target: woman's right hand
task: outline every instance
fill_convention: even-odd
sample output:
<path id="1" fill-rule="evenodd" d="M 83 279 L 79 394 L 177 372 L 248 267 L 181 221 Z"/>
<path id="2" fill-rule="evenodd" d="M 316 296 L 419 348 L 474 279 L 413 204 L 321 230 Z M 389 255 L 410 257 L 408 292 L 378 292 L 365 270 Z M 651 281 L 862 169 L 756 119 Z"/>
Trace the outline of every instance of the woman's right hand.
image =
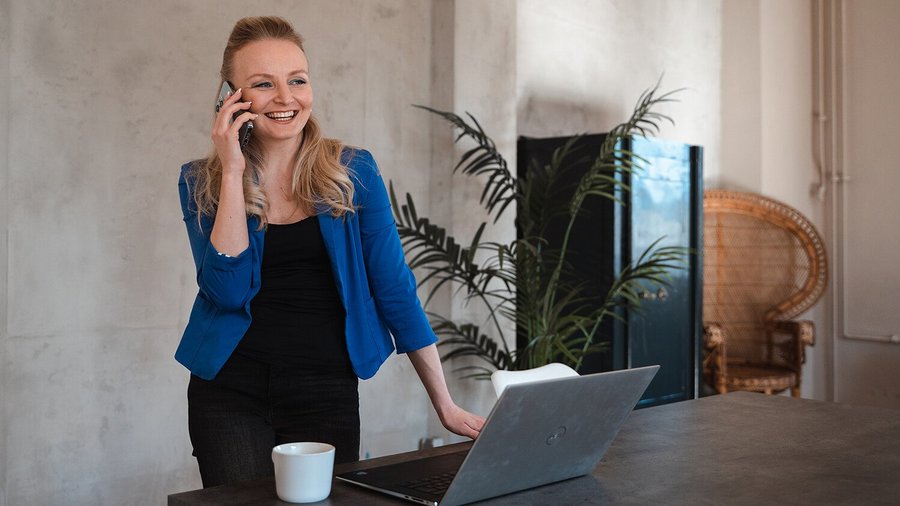
<path id="1" fill-rule="evenodd" d="M 243 174 L 246 163 L 238 141 L 239 130 L 244 123 L 255 119 L 258 115 L 249 111 L 252 102 L 242 102 L 238 101 L 242 94 L 242 90 L 240 88 L 223 102 L 214 120 L 211 137 L 222 164 L 223 173 Z M 234 114 L 241 110 L 245 111 L 232 122 L 231 119 Z"/>

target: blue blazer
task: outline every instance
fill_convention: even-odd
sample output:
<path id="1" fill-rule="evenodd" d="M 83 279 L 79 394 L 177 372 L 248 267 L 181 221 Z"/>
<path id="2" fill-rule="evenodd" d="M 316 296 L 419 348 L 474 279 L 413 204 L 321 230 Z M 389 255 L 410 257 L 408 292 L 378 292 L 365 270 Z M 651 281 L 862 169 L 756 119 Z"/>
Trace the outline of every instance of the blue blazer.
<path id="1" fill-rule="evenodd" d="M 320 210 L 317 216 L 339 295 L 345 310 L 345 336 L 352 367 L 359 378 L 370 378 L 392 352 L 404 353 L 425 347 L 438 341 L 416 295 L 416 281 L 406 262 L 383 181 L 372 155 L 366 150 L 345 148 L 341 160 L 348 168 L 355 190 L 353 202 L 357 211 L 342 218 L 333 218 L 327 210 Z M 250 302 L 259 290 L 265 230 L 258 230 L 258 219 L 248 216 L 249 247 L 236 257 L 222 255 L 209 243 L 214 217 L 202 216 L 198 219 L 196 206 L 190 193 L 193 186 L 189 180 L 192 162 L 182 166 L 179 182 L 180 199 L 197 273 L 198 292 L 185 330 L 175 355 L 176 360 L 202 379 L 213 379 L 235 349 L 251 323 Z"/>

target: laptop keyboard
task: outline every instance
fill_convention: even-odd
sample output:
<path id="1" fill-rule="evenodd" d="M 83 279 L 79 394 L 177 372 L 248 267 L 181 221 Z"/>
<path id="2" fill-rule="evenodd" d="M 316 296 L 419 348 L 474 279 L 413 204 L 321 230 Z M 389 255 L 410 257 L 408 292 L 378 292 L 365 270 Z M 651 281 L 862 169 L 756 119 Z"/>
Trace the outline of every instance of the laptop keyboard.
<path id="1" fill-rule="evenodd" d="M 446 491 L 453 479 L 456 473 L 443 473 L 403 483 L 401 485 L 407 488 L 424 492 L 431 494 L 440 495 Z"/>

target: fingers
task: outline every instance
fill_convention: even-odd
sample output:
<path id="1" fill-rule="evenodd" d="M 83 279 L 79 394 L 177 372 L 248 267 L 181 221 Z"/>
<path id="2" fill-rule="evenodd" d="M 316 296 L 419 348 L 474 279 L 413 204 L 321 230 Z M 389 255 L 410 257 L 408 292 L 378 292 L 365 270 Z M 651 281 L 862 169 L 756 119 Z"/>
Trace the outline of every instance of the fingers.
<path id="1" fill-rule="evenodd" d="M 242 90 L 238 89 L 237 91 L 225 99 L 219 108 L 214 121 L 211 134 L 212 140 L 222 161 L 224 169 L 228 170 L 232 169 L 239 172 L 243 171 L 245 164 L 244 158 L 239 144 L 238 133 L 241 127 L 248 121 L 255 119 L 258 115 L 249 111 L 252 102 L 241 102 Z"/>
<path id="2" fill-rule="evenodd" d="M 255 119 L 259 115 L 248 110 L 241 113 L 234 118 L 234 124 L 238 124 L 239 126 L 247 121 Z M 246 102 L 248 109 L 250 102 Z"/>
<path id="3" fill-rule="evenodd" d="M 465 429 L 456 432 L 460 435 L 471 438 L 472 439 L 476 439 L 478 436 L 479 432 L 474 430 L 470 427 L 466 426 Z"/>
<path id="4" fill-rule="evenodd" d="M 257 118 L 258 114 L 247 111 L 245 111 L 235 118 L 234 121 L 229 128 L 230 133 L 236 136 L 239 130 L 244 123 L 251 121 Z M 249 102 L 247 102 L 247 103 L 249 107 Z"/>
<path id="5" fill-rule="evenodd" d="M 476 439 L 480 433 L 482 425 L 476 425 L 468 422 L 465 426 L 465 433 L 464 435 L 473 439 Z"/>
<path id="6" fill-rule="evenodd" d="M 471 415 L 471 420 L 467 421 L 467 425 L 473 433 L 473 435 L 468 436 L 474 439 L 478 436 L 483 428 L 486 419 L 476 415 Z"/>
<path id="7" fill-rule="evenodd" d="M 223 103 L 219 109 L 214 124 L 214 131 L 223 132 L 227 131 L 232 124 L 232 119 L 235 118 L 235 114 L 239 114 L 241 110 L 249 111 L 252 102 L 239 102 L 238 99 L 242 93 L 240 89 L 230 96 Z"/>
<path id="8" fill-rule="evenodd" d="M 483 427 L 485 422 L 484 418 L 473 414 L 459 408 L 458 413 L 444 426 L 449 430 L 459 435 L 475 439 L 479 434 Z"/>
<path id="9" fill-rule="evenodd" d="M 461 423 L 457 426 L 451 426 L 446 428 L 455 434 L 473 439 L 477 438 L 477 437 L 480 432 L 468 423 Z"/>
<path id="10" fill-rule="evenodd" d="M 228 96 L 222 103 L 217 111 L 218 112 L 223 108 L 228 105 L 236 103 L 242 95 L 242 88 L 238 88 L 235 92 Z"/>

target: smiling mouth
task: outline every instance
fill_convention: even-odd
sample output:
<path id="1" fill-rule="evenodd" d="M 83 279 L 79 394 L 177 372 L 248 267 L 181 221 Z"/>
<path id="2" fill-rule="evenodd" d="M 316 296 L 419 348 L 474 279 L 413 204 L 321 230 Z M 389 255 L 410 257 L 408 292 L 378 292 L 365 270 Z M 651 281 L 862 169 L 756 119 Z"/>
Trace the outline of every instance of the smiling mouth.
<path id="1" fill-rule="evenodd" d="M 277 122 L 286 123 L 290 122 L 297 114 L 297 111 L 284 111 L 282 112 L 275 112 L 265 113 L 265 116 Z"/>

